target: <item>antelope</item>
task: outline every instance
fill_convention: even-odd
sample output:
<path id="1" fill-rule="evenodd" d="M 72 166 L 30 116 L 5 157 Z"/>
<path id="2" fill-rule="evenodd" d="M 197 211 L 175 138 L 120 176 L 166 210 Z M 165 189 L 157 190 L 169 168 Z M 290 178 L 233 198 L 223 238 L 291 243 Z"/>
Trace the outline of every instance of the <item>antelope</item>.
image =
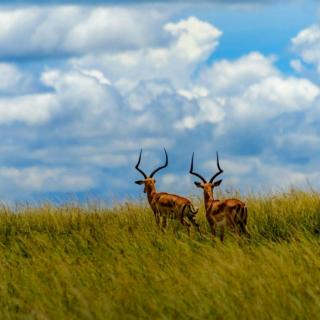
<path id="1" fill-rule="evenodd" d="M 153 177 L 159 171 L 164 168 L 168 166 L 168 157 L 166 149 L 164 149 L 166 159 L 165 164 L 155 169 L 148 177 L 139 167 L 141 160 L 142 153 L 142 149 L 141 149 L 138 161 L 134 169 L 138 170 L 143 176 L 145 178 L 134 182 L 139 185 L 144 185 L 144 193 L 147 193 L 148 202 L 154 214 L 157 225 L 160 226 L 160 220 L 162 217 L 162 229 L 166 228 L 168 218 L 176 219 L 180 221 L 182 225 L 186 227 L 189 235 L 190 235 L 190 230 L 191 224 L 195 227 L 201 236 L 200 225 L 195 221 L 195 217 L 199 209 L 195 209 L 190 200 L 181 196 L 173 194 L 162 192 L 157 192 L 155 187 L 156 181 Z"/>
<path id="2" fill-rule="evenodd" d="M 214 181 L 223 171 L 220 166 L 219 162 L 218 151 L 216 155 L 217 159 L 217 166 L 219 171 L 212 176 L 208 182 L 199 174 L 193 171 L 194 153 L 192 155 L 191 164 L 189 173 L 201 179 L 203 182 L 194 182 L 197 187 L 203 189 L 206 217 L 211 229 L 212 236 L 216 237 L 216 226 L 220 226 L 220 240 L 223 241 L 225 228 L 227 226 L 237 233 L 243 233 L 249 235 L 246 227 L 247 223 L 247 208 L 244 202 L 237 199 L 214 200 L 213 195 L 213 189 L 221 184 L 222 180 Z"/>

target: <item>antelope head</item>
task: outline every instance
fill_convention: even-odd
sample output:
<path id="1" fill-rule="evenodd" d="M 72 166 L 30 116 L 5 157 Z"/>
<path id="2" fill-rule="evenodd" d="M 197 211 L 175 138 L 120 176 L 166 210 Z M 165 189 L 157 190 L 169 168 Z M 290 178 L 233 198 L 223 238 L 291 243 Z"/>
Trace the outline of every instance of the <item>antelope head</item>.
<path id="1" fill-rule="evenodd" d="M 208 183 L 205 178 L 199 174 L 193 171 L 194 152 L 192 155 L 191 164 L 189 173 L 194 175 L 201 179 L 201 182 L 197 181 L 193 183 L 195 184 L 198 188 L 200 188 L 204 189 L 204 193 L 210 198 L 213 198 L 213 188 L 220 185 L 222 181 L 222 179 L 215 181 L 214 181 L 219 175 L 223 173 L 223 171 L 220 166 L 219 161 L 218 152 L 216 153 L 217 161 L 217 166 L 219 170 L 219 171 L 212 176 L 209 181 Z"/>
<path id="2" fill-rule="evenodd" d="M 153 178 L 156 173 L 162 169 L 168 166 L 168 157 L 166 149 L 164 149 L 166 160 L 165 159 L 165 164 L 161 166 L 156 169 L 148 176 L 139 168 L 140 163 L 142 154 L 142 150 L 141 148 L 138 161 L 135 167 L 143 176 L 145 178 L 142 180 L 138 180 L 134 182 L 139 185 L 145 184 L 144 185 L 144 193 L 147 193 L 153 191 L 151 190 L 155 190 L 155 186 L 156 180 Z"/>

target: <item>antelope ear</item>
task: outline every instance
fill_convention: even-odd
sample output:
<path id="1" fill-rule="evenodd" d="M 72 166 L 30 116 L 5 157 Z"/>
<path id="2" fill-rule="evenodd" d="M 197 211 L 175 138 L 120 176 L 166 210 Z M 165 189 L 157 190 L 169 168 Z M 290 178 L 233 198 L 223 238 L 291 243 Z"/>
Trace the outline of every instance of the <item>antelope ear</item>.
<path id="1" fill-rule="evenodd" d="M 144 180 L 139 180 L 135 181 L 136 184 L 140 185 L 144 184 Z"/>
<path id="2" fill-rule="evenodd" d="M 214 181 L 213 187 L 219 186 L 221 184 L 222 180 L 223 179 L 219 180 L 215 182 Z"/>
<path id="3" fill-rule="evenodd" d="M 202 184 L 200 183 L 202 182 L 197 182 L 199 181 L 193 183 L 195 184 L 195 185 L 200 188 L 203 188 Z"/>

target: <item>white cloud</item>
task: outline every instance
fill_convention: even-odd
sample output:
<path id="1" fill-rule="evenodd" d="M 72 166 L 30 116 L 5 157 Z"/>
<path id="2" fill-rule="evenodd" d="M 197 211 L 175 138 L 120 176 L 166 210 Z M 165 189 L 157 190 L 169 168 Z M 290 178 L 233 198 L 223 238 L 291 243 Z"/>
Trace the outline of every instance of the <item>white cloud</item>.
<path id="1" fill-rule="evenodd" d="M 222 123 L 225 116 L 225 110 L 224 112 L 225 104 L 225 100 L 222 98 L 216 98 L 211 96 L 209 97 L 199 97 L 195 100 L 198 107 L 198 111 L 193 113 L 189 112 L 183 116 L 183 118 L 175 123 L 175 127 L 179 130 L 190 129 L 195 129 L 199 125 L 206 123 L 213 124 Z"/>
<path id="2" fill-rule="evenodd" d="M 161 79 L 169 79 L 172 84 L 178 88 L 185 84 L 189 83 L 192 75 L 197 65 L 201 62 L 207 59 L 209 55 L 213 53 L 218 43 L 218 40 L 221 35 L 221 31 L 209 23 L 200 20 L 194 17 L 190 17 L 175 23 L 169 23 L 164 26 L 164 30 L 171 36 L 171 41 L 169 45 L 155 48 L 147 48 L 111 54 L 109 53 L 99 55 L 93 54 L 77 59 L 73 59 L 74 64 L 83 68 L 92 68 L 102 70 L 122 93 L 132 90 L 140 81 L 154 78 Z"/>
<path id="3" fill-rule="evenodd" d="M 238 160 L 223 159 L 223 161 L 219 161 L 220 164 L 224 171 L 226 171 L 230 176 L 243 175 L 248 174 L 252 168 L 252 165 L 246 162 L 242 163 Z M 204 162 L 203 167 L 211 173 L 209 173 L 210 177 L 216 172 L 218 171 L 217 166 L 216 159 L 214 159 Z"/>
<path id="4" fill-rule="evenodd" d="M 164 10 L 160 11 L 150 8 L 73 6 L 46 6 L 38 7 L 32 6 L 15 8 L 11 7 L 0 7 L 0 38 L 1 56 L 26 56 L 30 55 L 37 56 L 42 55 L 46 56 L 66 54 L 82 54 L 87 52 L 110 51 L 115 51 L 138 48 L 155 45 L 163 41 L 163 35 L 158 32 L 160 26 L 170 13 Z"/>
<path id="5" fill-rule="evenodd" d="M 222 188 L 225 189 L 232 189 L 264 194 L 271 191 L 282 191 L 294 186 L 298 188 L 308 188 L 310 185 L 319 187 L 319 173 L 315 171 L 313 165 L 311 168 L 301 167 L 287 163 L 283 163 L 275 162 L 273 157 L 265 158 L 263 156 L 255 157 L 238 157 L 231 156 L 227 159 L 223 159 L 220 153 L 220 165 L 225 172 L 218 179 L 223 179 Z M 205 171 L 202 170 L 200 173 L 205 175 L 205 172 L 209 172 L 207 178 L 211 177 L 217 170 L 216 162 L 215 159 L 204 162 Z"/>
<path id="6" fill-rule="evenodd" d="M 196 193 L 196 190 L 192 182 L 193 181 L 191 175 L 190 175 L 186 172 L 183 174 L 175 174 L 169 173 L 163 174 L 163 175 L 159 180 L 159 184 L 158 182 L 159 187 L 159 191 L 163 191 L 165 190 L 169 192 L 176 193 L 189 197 L 191 195 Z"/>
<path id="7" fill-rule="evenodd" d="M 64 60 L 53 67 L 42 67 L 37 85 L 31 89 L 28 73 L 11 64 L 0 64 L 0 119 L 2 139 L 0 156 L 3 166 L 0 170 L 1 190 L 7 185 L 13 194 L 70 191 L 102 190 L 109 194 L 132 192 L 134 185 L 127 182 L 134 181 L 134 168 L 140 147 L 144 148 L 144 166 L 147 171 L 164 158 L 158 154 L 164 146 L 169 150 L 170 168 L 159 176 L 159 189 L 185 194 L 197 192 L 187 171 L 192 150 L 199 154 L 198 167 L 210 172 L 216 168 L 214 151 L 221 150 L 225 181 L 223 185 L 248 190 L 253 186 L 286 186 L 291 183 L 303 185 L 306 176 L 317 184 L 315 172 L 317 159 L 311 159 L 310 155 L 315 154 L 319 136 L 320 92 L 318 85 L 305 78 L 284 75 L 276 66 L 274 57 L 253 52 L 233 60 L 215 60 L 211 66 L 206 63 L 216 49 L 221 33 L 215 26 L 193 17 L 174 22 L 163 21 L 165 14 L 156 15 L 155 21 L 137 26 L 138 30 L 131 30 L 122 42 L 114 45 L 116 53 L 104 48 L 113 43 L 113 34 L 102 38 L 101 32 L 107 28 L 107 23 L 117 30 L 116 39 L 127 29 L 121 30 L 113 18 L 108 23 L 102 19 L 114 12 L 112 8 L 54 7 L 51 13 L 45 8 L 31 8 L 12 10 L 13 20 L 17 24 L 16 15 L 23 20 L 26 9 L 31 10 L 25 25 L 26 29 L 33 30 L 34 21 L 39 21 L 39 29 L 30 44 L 20 43 L 25 54 L 40 49 L 40 55 L 51 49 L 85 55 L 71 58 L 69 63 Z M 142 19 L 139 12 L 127 7 L 121 14 Z M 51 23 L 56 36 L 40 43 Z M 154 33 L 153 28 L 159 28 L 156 32 L 164 37 L 166 41 L 148 39 L 148 35 Z M 8 23 L 8 33 L 22 29 Z M 291 62 L 296 71 L 302 70 L 298 62 Z M 135 28 L 130 18 L 128 24 L 121 22 L 125 27 Z M 22 91 L 12 91 L 12 87 L 22 88 L 24 83 L 28 83 Z M 0 30 L 0 45 L 6 35 Z M 68 20 L 65 24 L 57 24 L 60 18 Z M 296 155 L 300 149 L 306 150 L 305 155 Z M 142 40 L 147 24 L 151 28 Z M 14 156 L 17 169 L 11 164 Z M 64 46 L 67 36 L 69 47 Z M 61 40 L 62 49 L 56 47 Z M 79 43 L 72 43 L 78 37 Z M 83 18 L 84 27 L 79 23 Z"/>
<path id="8" fill-rule="evenodd" d="M 304 67 L 301 61 L 302 60 L 297 59 L 293 59 L 290 61 L 290 65 L 293 69 L 294 70 L 297 72 L 302 72 L 304 69 Z"/>
<path id="9" fill-rule="evenodd" d="M 316 65 L 319 72 L 320 70 L 320 27 L 317 25 L 313 25 L 301 31 L 291 40 L 293 48 L 302 58 L 304 62 Z"/>
<path id="10" fill-rule="evenodd" d="M 257 128 L 267 120 L 275 119 L 282 115 L 312 109 L 320 94 L 320 88 L 308 79 L 284 76 L 274 65 L 274 59 L 266 57 L 259 53 L 254 52 L 233 61 L 218 61 L 201 71 L 199 77 L 191 88 L 178 90 L 179 94 L 187 99 L 196 103 L 198 109 L 195 114 L 188 113 L 175 124 L 178 129 L 194 129 L 203 124 L 211 124 L 216 127 L 215 134 L 219 136 L 228 132 L 235 134 L 235 130 L 250 125 L 251 129 Z"/>
<path id="11" fill-rule="evenodd" d="M 269 164 L 263 163 L 259 161 L 256 169 L 259 174 L 257 181 L 263 181 L 263 186 L 267 186 L 271 190 L 277 191 L 282 190 L 286 190 L 291 187 L 302 188 L 307 189 L 311 186 L 319 187 L 319 176 L 318 172 L 304 169 L 287 164 L 283 165 L 275 164 Z M 252 181 L 250 184 L 253 185 Z M 262 189 L 260 192 L 264 190 Z"/>
<path id="12" fill-rule="evenodd" d="M 54 191 L 58 192 L 69 191 L 78 191 L 85 190 L 94 186 L 95 182 L 90 176 L 76 172 L 71 173 L 63 168 L 47 168 L 31 167 L 19 169 L 11 167 L 0 167 L 0 176 L 2 180 L 6 181 L 8 188 L 16 187 L 24 190 L 30 193 L 35 192 L 50 192 Z"/>
<path id="13" fill-rule="evenodd" d="M 58 70 L 47 70 L 41 76 L 43 83 L 47 86 L 53 88 L 55 91 L 54 97 L 59 105 L 59 116 L 70 120 L 60 133 L 71 136 L 86 137 L 99 135 L 99 132 L 109 132 L 117 126 L 121 118 L 121 110 L 122 98 L 111 85 L 101 72 L 93 71 L 70 70 L 66 72 Z"/>
<path id="14" fill-rule="evenodd" d="M 168 81 L 158 80 L 151 80 L 147 81 L 142 81 L 136 86 L 128 92 L 127 97 L 128 102 L 130 108 L 137 111 L 141 111 L 148 105 L 152 103 L 152 101 L 164 95 L 174 95 L 175 91 L 172 85 Z"/>
<path id="15" fill-rule="evenodd" d="M 214 51 L 218 44 L 218 38 L 221 36 L 222 32 L 208 23 L 200 20 L 194 17 L 190 17 L 186 20 L 182 20 L 177 23 L 169 23 L 164 26 L 164 29 L 172 35 L 177 38 L 174 48 L 175 54 L 182 59 L 192 62 L 200 60 L 207 56 Z"/>
<path id="16" fill-rule="evenodd" d="M 17 94 L 18 93 L 22 94 L 26 92 L 32 88 L 32 80 L 30 75 L 20 71 L 14 64 L 4 63 L 0 63 L 0 94 L 9 95 Z"/>
<path id="17" fill-rule="evenodd" d="M 32 95 L 25 95 L 21 96 L 4 98 L 0 98 L 0 123 L 5 124 L 15 122 L 22 122 L 26 123 L 30 125 L 41 124 L 47 122 L 56 111 L 58 106 L 54 94 L 34 94 Z"/>
<path id="18" fill-rule="evenodd" d="M 86 76 L 89 76 L 99 81 L 100 84 L 107 85 L 111 85 L 111 81 L 107 78 L 105 76 L 101 71 L 97 70 L 91 70 L 79 69 L 79 72 Z"/>
<path id="19" fill-rule="evenodd" d="M 260 53 L 256 52 L 252 52 L 239 58 L 239 59 L 233 61 L 227 60 L 216 61 L 212 66 L 203 70 L 199 78 L 200 85 L 205 86 L 207 89 L 216 94 L 231 95 L 240 94 L 251 85 L 256 83 L 261 80 L 272 76 L 276 76 L 280 73 L 274 65 L 275 57 L 266 57 Z"/>
<path id="20" fill-rule="evenodd" d="M 288 158 L 295 159 L 304 159 L 304 163 L 310 156 L 316 157 L 316 155 L 320 154 L 319 146 L 320 142 L 320 136 L 315 132 L 303 132 L 307 126 L 303 126 L 302 128 L 293 132 L 286 132 L 282 134 L 275 137 L 275 148 L 281 152 L 285 153 Z"/>
<path id="21" fill-rule="evenodd" d="M 253 117 L 257 121 L 273 118 L 287 112 L 301 111 L 309 108 L 313 104 L 320 93 L 319 87 L 306 79 L 300 79 L 291 77 L 286 79 L 279 77 L 270 77 L 250 86 L 243 94 L 242 96 L 231 99 L 232 108 L 232 112 L 236 113 L 239 117 L 252 119 Z"/>
<path id="22" fill-rule="evenodd" d="M 0 91 L 6 93 L 12 91 L 9 89 L 15 86 L 16 86 L 20 83 L 22 76 L 22 75 L 14 65 L 2 63 L 0 65 Z"/>
<path id="23" fill-rule="evenodd" d="M 209 91 L 205 88 L 204 87 L 194 86 L 189 90 L 181 89 L 177 91 L 180 95 L 190 100 L 207 97 L 209 95 Z"/>

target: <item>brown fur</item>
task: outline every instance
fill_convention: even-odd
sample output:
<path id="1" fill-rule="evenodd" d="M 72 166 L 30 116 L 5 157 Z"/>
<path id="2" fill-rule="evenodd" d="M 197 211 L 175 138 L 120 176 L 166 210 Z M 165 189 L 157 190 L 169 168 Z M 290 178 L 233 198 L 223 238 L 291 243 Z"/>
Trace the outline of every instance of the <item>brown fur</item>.
<path id="1" fill-rule="evenodd" d="M 189 235 L 190 233 L 190 228 L 192 223 L 201 235 L 200 226 L 195 220 L 196 215 L 198 210 L 194 208 L 190 200 L 181 196 L 164 192 L 157 192 L 155 185 L 156 182 L 154 178 L 149 178 L 149 177 L 144 180 L 141 180 L 141 183 L 144 183 L 144 191 L 147 195 L 148 201 L 153 212 L 155 216 L 156 222 L 159 226 L 162 218 L 162 226 L 164 229 L 167 225 L 167 219 L 169 218 L 179 220 L 187 229 Z"/>
<path id="2" fill-rule="evenodd" d="M 223 242 L 225 229 L 227 227 L 237 233 L 242 233 L 249 234 L 246 227 L 247 223 L 247 208 L 244 202 L 237 199 L 213 200 L 213 190 L 215 183 L 206 182 L 198 185 L 199 187 L 203 188 L 204 192 L 204 201 L 206 213 L 206 217 L 210 227 L 213 236 L 217 235 L 216 234 L 216 227 L 219 226 L 221 230 L 220 237 Z M 219 185 L 221 181 L 220 181 L 215 185 Z"/>

